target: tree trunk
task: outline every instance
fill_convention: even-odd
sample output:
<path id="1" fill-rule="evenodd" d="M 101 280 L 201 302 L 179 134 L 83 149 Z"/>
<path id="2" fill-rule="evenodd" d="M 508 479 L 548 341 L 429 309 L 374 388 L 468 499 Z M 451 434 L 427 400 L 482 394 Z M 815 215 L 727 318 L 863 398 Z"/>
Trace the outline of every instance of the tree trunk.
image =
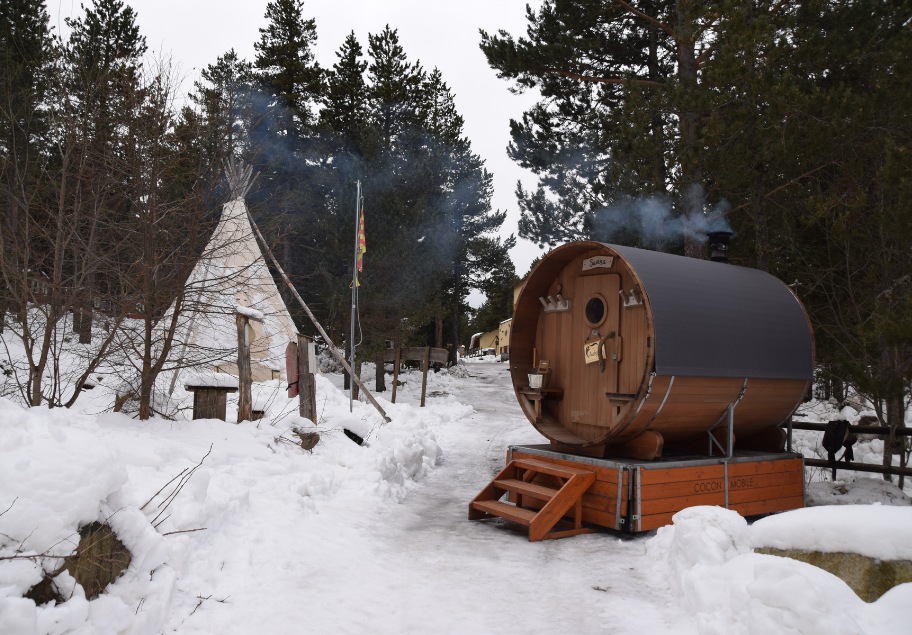
<path id="1" fill-rule="evenodd" d="M 454 301 L 453 306 L 452 322 L 453 320 L 452 333 L 452 346 L 449 355 L 450 362 L 454 365 L 458 363 L 459 335 L 459 305 L 458 294 Z"/>
<path id="2" fill-rule="evenodd" d="M 434 316 L 435 332 L 435 348 L 443 348 L 443 320 L 438 316 Z"/>
<path id="3" fill-rule="evenodd" d="M 355 382 L 351 382 L 352 399 L 356 401 L 359 399 L 359 385 Z M 355 365 L 353 369 L 353 373 L 360 378 L 361 374 L 361 368 L 362 362 L 356 359 Z"/>
<path id="4" fill-rule="evenodd" d="M 755 169 L 752 184 L 752 196 L 751 203 L 755 227 L 755 241 L 757 252 L 757 268 L 765 272 L 769 272 L 769 248 L 767 215 L 764 204 L 764 192 L 762 175 Z"/>
<path id="5" fill-rule="evenodd" d="M 891 397 L 886 400 L 886 415 L 887 423 L 891 431 L 890 435 L 884 437 L 883 466 L 887 467 L 892 466 L 894 456 L 898 454 L 902 461 L 904 446 L 904 437 L 894 433 L 899 429 L 905 427 L 904 421 L 903 404 L 903 400 L 901 396 L 899 397 Z M 884 479 L 892 482 L 892 476 L 885 474 Z"/>
<path id="6" fill-rule="evenodd" d="M 376 367 L 375 386 L 375 392 L 380 393 L 385 392 L 386 388 L 385 383 L 384 353 L 379 353 L 374 358 Z"/>
<path id="7" fill-rule="evenodd" d="M 679 116 L 682 147 L 681 158 L 682 173 L 681 178 L 684 221 L 684 238 L 685 256 L 700 259 L 706 259 L 705 236 L 701 235 L 703 231 L 701 219 L 704 208 L 704 190 L 702 184 L 702 170 L 699 163 L 697 143 L 698 113 L 685 109 Z M 698 78 L 695 51 L 695 37 L 693 25 L 689 18 L 685 5 L 691 5 L 691 0 L 678 0 L 676 7 L 677 26 L 675 30 L 677 38 L 678 79 L 686 92 L 696 92 Z"/>

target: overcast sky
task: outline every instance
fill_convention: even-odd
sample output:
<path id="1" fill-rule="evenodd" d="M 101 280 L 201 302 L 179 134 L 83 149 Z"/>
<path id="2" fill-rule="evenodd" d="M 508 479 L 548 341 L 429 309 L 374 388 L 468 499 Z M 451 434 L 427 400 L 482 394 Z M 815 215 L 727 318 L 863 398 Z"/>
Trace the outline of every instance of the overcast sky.
<path id="1" fill-rule="evenodd" d="M 380 32 L 386 24 L 398 30 L 402 45 L 411 60 L 419 59 L 427 70 L 437 66 L 456 96 L 457 107 L 465 119 L 467 136 L 494 176 L 493 207 L 509 212 L 501 234 L 517 234 L 518 210 L 514 193 L 517 179 L 528 187 L 536 183 L 533 175 L 514 164 L 506 155 L 510 118 L 517 118 L 535 101 L 535 95 L 511 95 L 506 81 L 497 79 L 479 48 L 479 28 L 493 33 L 502 28 L 515 35 L 525 33 L 525 5 L 539 6 L 539 0 L 461 0 L 454 2 L 435 0 L 304 0 L 304 18 L 316 18 L 318 37 L 316 56 L 322 66 L 331 67 L 345 36 L 353 30 L 367 52 L 367 34 Z M 251 61 L 254 56 L 253 44 L 259 39 L 259 29 L 265 25 L 264 13 L 267 0 L 125 0 L 137 12 L 139 26 L 151 50 L 169 51 L 187 75 L 187 91 L 202 68 L 233 47 L 239 55 Z M 63 36 L 67 33 L 62 18 L 80 14 L 79 0 L 47 0 L 52 23 Z M 534 244 L 521 240 L 511 254 L 519 276 L 523 275 L 540 251 Z M 476 293 L 469 301 L 476 307 L 483 298 Z"/>

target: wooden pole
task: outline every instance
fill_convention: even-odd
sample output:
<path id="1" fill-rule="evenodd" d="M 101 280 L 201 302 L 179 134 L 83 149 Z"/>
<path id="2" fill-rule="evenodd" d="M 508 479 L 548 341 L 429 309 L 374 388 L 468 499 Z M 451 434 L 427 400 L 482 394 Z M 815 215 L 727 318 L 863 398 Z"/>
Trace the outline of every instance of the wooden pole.
<path id="1" fill-rule="evenodd" d="M 246 330 L 249 322 L 247 316 L 237 312 L 236 319 L 238 338 L 238 366 L 239 388 L 238 423 L 247 420 L 252 420 L 252 395 L 251 391 L 252 381 L 250 354 L 250 345 L 247 339 Z"/>
<path id="2" fill-rule="evenodd" d="M 248 208 L 247 213 L 249 221 L 256 234 L 273 264 L 292 294 L 302 307 L 309 318 L 316 327 L 333 354 L 349 373 L 351 370 L 343 354 L 338 350 L 292 284 L 276 259 L 272 251 L 259 230 Z M 354 380 L 364 392 L 365 396 L 388 424 L 391 420 L 370 392 L 362 384 L 359 377 L 353 376 Z"/>
<path id="3" fill-rule="evenodd" d="M 375 366 L 377 370 L 375 377 L 375 391 L 379 393 L 385 392 L 385 376 L 384 353 L 378 353 L 375 357 Z"/>
<path id="4" fill-rule="evenodd" d="M 316 424 L 316 407 L 315 374 L 316 369 L 310 368 L 310 357 L 309 350 L 314 339 L 304 335 L 298 334 L 297 356 L 298 362 L 299 412 L 300 416 L 307 418 Z"/>
<path id="5" fill-rule="evenodd" d="M 396 352 L 394 366 L 393 383 L 392 392 L 392 396 L 391 400 L 394 404 L 396 400 L 396 395 L 398 383 L 398 378 L 400 365 L 401 347 L 397 347 Z"/>
<path id="6" fill-rule="evenodd" d="M 422 383 L 421 398 L 420 407 L 425 407 L 425 402 L 427 378 L 428 371 L 430 358 L 430 353 L 431 347 L 427 346 L 429 347 L 425 347 L 425 354 L 423 362 L 423 372 Z"/>

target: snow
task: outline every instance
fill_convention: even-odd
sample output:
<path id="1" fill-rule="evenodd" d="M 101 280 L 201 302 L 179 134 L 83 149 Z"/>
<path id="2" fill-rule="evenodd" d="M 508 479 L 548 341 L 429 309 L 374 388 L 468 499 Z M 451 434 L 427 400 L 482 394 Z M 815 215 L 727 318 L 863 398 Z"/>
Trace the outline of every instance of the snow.
<path id="1" fill-rule="evenodd" d="M 193 387 L 218 388 L 232 388 L 237 389 L 239 386 L 239 381 L 237 376 L 232 375 L 225 373 L 192 372 L 187 375 L 184 380 L 185 387 L 189 388 Z"/>
<path id="2" fill-rule="evenodd" d="M 356 400 L 351 413 L 340 374 L 317 375 L 317 422 L 299 417 L 296 399 L 287 399 L 280 379 L 253 384 L 253 400 L 266 411 L 263 420 L 236 424 L 237 395 L 228 395 L 228 421 L 189 419 L 189 411 L 177 409 L 174 422 L 159 417 L 144 422 L 110 411 L 114 382 L 102 382 L 71 409 L 26 408 L 0 399 L 0 556 L 71 553 L 79 525 L 107 519 L 134 556 L 128 571 L 92 602 L 66 573 L 58 576 L 59 585 L 73 595 L 64 604 L 38 607 L 21 594 L 41 578 L 41 567 L 31 560 L 0 560 L 0 634 L 89 633 L 369 633 L 377 635 L 408 633 L 779 633 L 904 632 L 912 615 L 912 583 L 898 587 L 867 606 L 838 579 L 810 565 L 751 552 L 755 531 L 738 515 L 719 508 L 693 508 L 675 515 L 675 526 L 634 537 L 609 531 L 529 544 L 524 530 L 502 520 L 467 521 L 467 503 L 503 468 L 507 446 L 544 442 L 516 405 L 507 365 L 487 360 L 428 375 L 427 407 L 420 409 L 421 373 L 402 372 L 396 405 L 389 402 L 392 386 L 376 396 L 393 421 L 385 426 L 372 406 Z M 157 521 L 170 487 L 152 497 L 172 477 L 199 463 L 203 463 Z M 296 444 L 295 431 L 319 433 L 321 442 L 309 453 Z M 179 388 L 170 399 L 181 404 L 192 396 Z M 345 428 L 366 439 L 360 447 L 344 435 Z M 367 380 L 376 370 L 366 363 L 362 377 Z"/>
<path id="3" fill-rule="evenodd" d="M 806 491 L 806 506 L 835 505 L 859 505 L 879 503 L 886 505 L 893 505 L 906 506 L 912 505 L 912 499 L 895 485 L 878 478 L 859 478 L 854 481 L 839 483 L 824 481 L 813 482 L 808 485 Z"/>
<path id="4" fill-rule="evenodd" d="M 912 613 L 912 583 L 895 587 L 874 603 L 866 604 L 839 578 L 819 568 L 795 560 L 750 552 L 755 530 L 735 512 L 716 507 L 692 507 L 675 514 L 673 526 L 662 527 L 646 545 L 647 556 L 652 562 L 652 573 L 657 587 L 668 589 L 687 612 L 694 617 L 700 632 L 709 635 L 732 635 L 766 633 L 800 633 L 808 635 L 849 635 L 861 633 L 906 633 Z M 801 527 L 806 531 L 818 531 L 821 526 L 814 524 Z M 783 518 L 797 513 L 792 511 L 771 518 Z"/>
<path id="5" fill-rule="evenodd" d="M 754 547 L 766 547 L 810 551 L 855 553 L 879 560 L 912 560 L 912 507 L 875 504 L 871 505 L 842 505 L 806 508 L 772 516 L 758 520 L 751 528 L 751 541 Z"/>
<path id="6" fill-rule="evenodd" d="M 264 313 L 256 309 L 240 305 L 236 305 L 236 312 L 255 320 L 262 321 L 265 319 Z"/>

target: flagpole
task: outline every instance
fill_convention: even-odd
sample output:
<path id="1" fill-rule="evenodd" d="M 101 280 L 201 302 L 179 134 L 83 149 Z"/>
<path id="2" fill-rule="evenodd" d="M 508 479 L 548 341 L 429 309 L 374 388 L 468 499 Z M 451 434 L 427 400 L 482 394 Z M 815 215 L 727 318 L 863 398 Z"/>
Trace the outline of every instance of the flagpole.
<path id="1" fill-rule="evenodd" d="M 360 214 L 361 186 L 360 180 L 358 180 L 356 186 L 355 223 L 355 232 L 352 289 L 352 293 L 350 343 L 351 348 L 350 357 L 350 367 L 351 371 L 350 384 L 350 412 L 353 412 L 353 391 L 355 384 L 354 380 L 356 348 L 355 345 L 355 325 L 358 287 L 358 269 Z"/>

